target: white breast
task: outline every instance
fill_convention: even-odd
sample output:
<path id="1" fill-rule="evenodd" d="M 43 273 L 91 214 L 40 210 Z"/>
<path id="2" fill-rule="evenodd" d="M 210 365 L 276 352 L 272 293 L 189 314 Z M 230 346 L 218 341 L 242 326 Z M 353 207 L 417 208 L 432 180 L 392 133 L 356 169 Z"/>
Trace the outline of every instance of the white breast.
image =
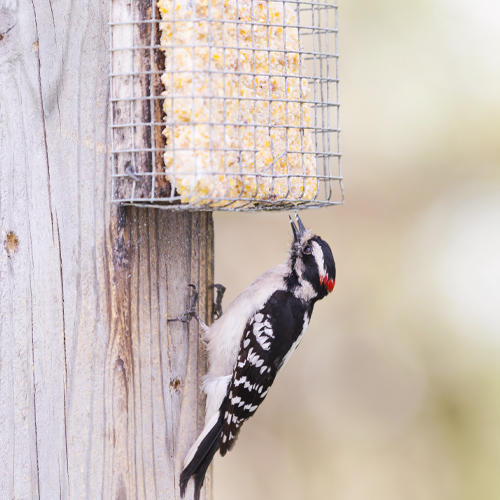
<path id="1" fill-rule="evenodd" d="M 258 311 L 262 308 L 271 295 L 276 291 L 285 289 L 284 279 L 287 269 L 285 263 L 272 268 L 258 278 L 231 303 L 220 319 L 213 323 L 204 334 L 204 339 L 207 343 L 210 376 L 222 376 L 231 374 L 236 361 L 241 341 L 247 321 Z"/>
<path id="2" fill-rule="evenodd" d="M 203 338 L 207 344 L 209 369 L 203 380 L 203 389 L 207 395 L 206 408 L 206 421 L 210 420 L 213 414 L 217 412 L 226 394 L 237 359 L 241 341 L 247 321 L 260 310 L 275 291 L 285 289 L 284 278 L 288 269 L 285 263 L 269 270 L 258 278 L 231 303 L 222 316 L 209 327 L 204 333 Z"/>

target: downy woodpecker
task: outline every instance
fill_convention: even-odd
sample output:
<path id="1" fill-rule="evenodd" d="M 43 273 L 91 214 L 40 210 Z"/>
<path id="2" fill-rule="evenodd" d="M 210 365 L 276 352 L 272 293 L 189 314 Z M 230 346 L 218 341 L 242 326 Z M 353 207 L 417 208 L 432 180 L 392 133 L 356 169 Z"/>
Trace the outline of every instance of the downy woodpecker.
<path id="1" fill-rule="evenodd" d="M 202 324 L 204 331 L 203 336 L 208 352 L 209 370 L 203 381 L 203 389 L 207 396 L 205 426 L 201 434 L 188 452 L 180 478 L 180 492 L 183 497 L 189 480 L 193 476 L 195 490 L 194 499 L 198 500 L 207 469 L 218 449 L 223 457 L 234 445 L 241 427 L 255 412 L 266 396 L 278 372 L 288 360 L 300 342 L 308 326 L 315 302 L 323 298 L 334 289 L 336 274 L 335 264 L 329 244 L 305 228 L 297 214 L 297 227 L 290 217 L 294 237 L 288 257 L 284 263 L 269 270 L 259 277 L 230 304 L 225 313 L 209 327 Z"/>

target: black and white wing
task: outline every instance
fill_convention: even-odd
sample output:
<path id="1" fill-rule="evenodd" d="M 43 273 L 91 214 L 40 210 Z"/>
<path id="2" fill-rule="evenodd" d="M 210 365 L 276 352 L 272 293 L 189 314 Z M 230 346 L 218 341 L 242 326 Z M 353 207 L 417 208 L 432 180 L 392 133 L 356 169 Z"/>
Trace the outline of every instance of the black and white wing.
<path id="1" fill-rule="evenodd" d="M 220 442 L 220 452 L 223 457 L 233 447 L 242 424 L 253 415 L 266 396 L 278 372 L 298 345 L 307 327 L 312 311 L 312 306 L 286 291 L 277 291 L 268 299 L 263 308 L 248 321 L 242 338 L 237 362 L 234 368 L 227 396 L 221 406 L 220 411 L 223 418 L 222 432 Z"/>

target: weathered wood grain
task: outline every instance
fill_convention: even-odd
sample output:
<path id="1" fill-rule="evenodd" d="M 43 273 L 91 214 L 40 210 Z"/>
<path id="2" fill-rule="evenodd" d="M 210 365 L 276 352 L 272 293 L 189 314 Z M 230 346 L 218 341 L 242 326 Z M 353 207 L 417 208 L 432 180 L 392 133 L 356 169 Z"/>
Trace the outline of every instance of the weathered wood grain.
<path id="1" fill-rule="evenodd" d="M 38 0 L 28 1 L 0 0 L 0 455 L 0 499 L 178 499 L 178 477 L 183 457 L 203 424 L 203 402 L 198 389 L 205 366 L 204 352 L 200 343 L 198 325 L 165 322 L 185 309 L 188 283 L 196 283 L 201 292 L 199 314 L 209 321 L 213 274 L 213 231 L 210 213 L 170 213 L 148 209 L 120 209 L 110 205 L 110 171 L 108 151 L 108 2 L 92 0 L 81 2 Z M 13 235 L 17 238 L 17 248 L 11 244 Z"/>
<path id="2" fill-rule="evenodd" d="M 129 169 L 138 174 L 149 174 L 164 171 L 163 156 L 162 151 L 166 143 L 161 125 L 152 125 L 163 121 L 162 100 L 153 98 L 160 95 L 163 89 L 159 74 L 153 72 L 163 68 L 164 55 L 161 51 L 151 49 L 151 45 L 160 45 L 160 35 L 158 24 L 149 21 L 160 18 L 157 7 L 153 0 L 111 0 L 111 20 L 114 24 L 111 29 L 112 69 L 111 89 L 112 93 L 112 145 L 114 151 L 126 151 L 114 156 L 114 169 L 116 174 L 125 175 Z M 165 176 L 142 175 L 135 181 L 131 181 L 130 177 L 117 177 L 114 181 L 115 200 L 134 198 L 143 201 L 154 196 L 169 196 L 171 187 Z M 134 99 L 134 97 L 146 97 L 146 99 Z M 132 123 L 141 125 L 131 126 Z M 132 154 L 131 149 L 137 151 Z M 152 149 L 159 148 L 158 152 Z M 133 20 L 135 24 L 129 22 Z"/>

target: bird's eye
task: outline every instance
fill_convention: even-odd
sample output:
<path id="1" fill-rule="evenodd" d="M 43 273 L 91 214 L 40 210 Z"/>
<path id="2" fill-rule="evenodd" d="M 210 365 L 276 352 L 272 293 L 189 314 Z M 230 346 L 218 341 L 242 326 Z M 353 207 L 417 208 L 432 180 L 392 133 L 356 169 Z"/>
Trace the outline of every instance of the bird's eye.
<path id="1" fill-rule="evenodd" d="M 310 255 L 312 253 L 312 249 L 310 245 L 306 245 L 303 249 L 303 253 L 307 255 Z"/>

